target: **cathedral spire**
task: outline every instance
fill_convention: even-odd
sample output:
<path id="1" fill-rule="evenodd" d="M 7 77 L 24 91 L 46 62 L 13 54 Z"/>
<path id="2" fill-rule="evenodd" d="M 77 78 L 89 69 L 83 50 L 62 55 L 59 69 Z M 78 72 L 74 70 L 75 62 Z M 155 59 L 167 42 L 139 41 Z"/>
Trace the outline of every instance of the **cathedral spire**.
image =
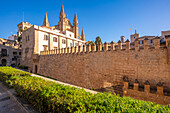
<path id="1" fill-rule="evenodd" d="M 60 13 L 60 18 L 65 18 L 65 16 L 64 7 L 62 3 L 62 7 Z"/>
<path id="2" fill-rule="evenodd" d="M 75 11 L 74 21 L 73 19 L 73 24 L 76 23 L 78 23 L 77 15 Z"/>
<path id="3" fill-rule="evenodd" d="M 76 11 L 75 14 L 73 22 L 73 32 L 75 36 L 75 38 L 79 39 L 78 38 L 79 35 L 78 30 L 79 30 L 78 25 L 78 21 Z"/>
<path id="4" fill-rule="evenodd" d="M 81 38 L 82 41 L 85 41 L 85 38 L 84 29 L 82 29 Z"/>
<path id="5" fill-rule="evenodd" d="M 48 19 L 47 12 L 46 12 L 43 24 L 43 26 L 49 27 L 49 23 Z"/>

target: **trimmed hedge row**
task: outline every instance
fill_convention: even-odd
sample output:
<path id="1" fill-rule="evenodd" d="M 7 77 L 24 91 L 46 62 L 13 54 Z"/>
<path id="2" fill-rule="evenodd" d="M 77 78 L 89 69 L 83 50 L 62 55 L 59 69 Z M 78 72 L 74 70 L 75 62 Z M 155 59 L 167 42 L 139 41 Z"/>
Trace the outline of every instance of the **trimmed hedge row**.
<path id="1" fill-rule="evenodd" d="M 17 65 L 18 68 L 22 69 L 26 69 L 26 70 L 30 67 L 22 65 Z"/>
<path id="2" fill-rule="evenodd" d="M 2 81 L 9 87 L 13 86 L 12 85 L 12 78 L 16 76 L 30 76 L 31 74 L 27 72 L 21 71 L 11 67 L 6 66 L 8 67 L 0 67 L 0 81 Z"/>
<path id="3" fill-rule="evenodd" d="M 41 112 L 52 112 L 50 113 L 61 112 L 65 113 L 74 112 L 94 112 L 92 113 L 101 112 L 103 113 L 108 112 L 142 112 L 148 112 L 163 113 L 170 112 L 170 107 L 166 106 L 159 105 L 151 102 L 149 102 L 138 100 L 133 99 L 129 97 L 121 97 L 114 95 L 110 93 L 100 93 L 94 94 L 94 95 L 88 92 L 87 92 L 83 89 L 76 88 L 74 87 L 66 86 L 56 83 L 50 81 L 46 81 L 43 79 L 35 77 L 27 76 L 11 76 L 10 79 L 12 82 L 14 88 L 18 95 L 26 99 Z M 2 76 L 3 70 L 2 71 L 0 67 L 0 76 Z"/>

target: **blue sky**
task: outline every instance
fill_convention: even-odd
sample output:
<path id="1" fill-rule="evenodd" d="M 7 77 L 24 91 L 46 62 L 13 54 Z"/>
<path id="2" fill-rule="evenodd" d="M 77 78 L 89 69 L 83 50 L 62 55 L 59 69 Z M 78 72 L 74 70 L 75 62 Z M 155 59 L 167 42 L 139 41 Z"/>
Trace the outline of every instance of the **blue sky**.
<path id="1" fill-rule="evenodd" d="M 23 11 L 24 13 L 24 20 L 33 24 L 38 25 L 42 25 L 45 13 L 47 10 L 50 25 L 57 25 L 59 20 L 59 14 L 61 7 L 63 1 L 65 12 L 67 14 L 70 21 L 73 22 L 74 14 L 76 11 L 78 15 L 80 34 L 83 26 L 85 32 L 86 40 L 95 40 L 96 37 L 99 36 L 101 37 L 103 42 L 107 41 L 108 42 L 112 41 L 117 42 L 120 38 L 120 36 L 124 35 L 126 39 L 130 39 L 130 34 L 134 33 L 136 29 L 141 36 L 146 35 L 156 35 L 154 36 L 160 35 L 162 30 L 170 30 L 170 0 L 47 0 L 0 0 L 0 38 L 6 38 L 11 35 L 11 32 L 15 34 L 17 33 L 17 26 L 23 19 Z"/>

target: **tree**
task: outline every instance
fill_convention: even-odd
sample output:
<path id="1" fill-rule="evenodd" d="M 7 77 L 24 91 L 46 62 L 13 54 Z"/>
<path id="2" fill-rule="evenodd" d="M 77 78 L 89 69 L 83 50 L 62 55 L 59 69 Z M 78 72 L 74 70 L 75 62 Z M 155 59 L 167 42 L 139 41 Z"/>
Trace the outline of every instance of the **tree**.
<path id="1" fill-rule="evenodd" d="M 89 41 L 88 44 L 89 45 L 91 46 L 91 50 L 93 45 L 94 45 L 94 41 Z"/>
<path id="2" fill-rule="evenodd" d="M 89 45 L 93 45 L 94 43 L 94 41 L 89 41 L 88 43 Z"/>
<path id="3" fill-rule="evenodd" d="M 98 36 L 97 35 L 95 43 L 96 45 L 101 44 L 102 44 L 101 38 Z"/>
<path id="4" fill-rule="evenodd" d="M 95 43 L 96 45 L 96 50 L 98 50 L 98 45 L 101 44 L 102 44 L 101 38 L 98 36 L 97 35 Z"/>

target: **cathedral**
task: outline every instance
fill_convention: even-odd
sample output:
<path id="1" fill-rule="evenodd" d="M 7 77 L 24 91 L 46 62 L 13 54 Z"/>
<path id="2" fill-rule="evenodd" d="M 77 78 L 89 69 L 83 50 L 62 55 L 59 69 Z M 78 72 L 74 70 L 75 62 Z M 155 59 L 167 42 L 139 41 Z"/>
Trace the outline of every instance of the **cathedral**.
<path id="1" fill-rule="evenodd" d="M 85 40 L 84 31 L 82 28 L 82 32 L 80 36 L 79 32 L 78 21 L 76 12 L 74 18 L 73 22 L 73 26 L 71 23 L 68 18 L 68 14 L 67 17 L 64 11 L 64 7 L 63 4 L 60 12 L 60 13 L 58 25 L 52 26 L 50 27 L 49 24 L 48 20 L 47 11 L 44 19 L 43 26 L 44 26 L 52 28 L 53 29 L 57 29 L 61 31 L 62 32 L 66 31 L 66 30 L 70 31 L 74 33 L 74 38 L 83 40 L 84 42 Z"/>
<path id="2" fill-rule="evenodd" d="M 32 69 L 32 65 L 33 63 L 32 58 L 32 54 L 40 54 L 40 51 L 44 51 L 58 49 L 72 47 L 79 46 L 83 46 L 85 43 L 85 34 L 83 28 L 80 36 L 79 31 L 77 14 L 75 13 L 74 19 L 73 22 L 73 26 L 66 15 L 64 11 L 64 6 L 62 5 L 59 17 L 59 20 L 58 25 L 50 26 L 50 24 L 48 20 L 47 11 L 42 25 L 43 26 L 33 25 L 27 22 L 22 22 L 16 26 L 18 26 L 18 36 L 22 37 L 22 65 L 29 66 L 31 71 Z"/>

